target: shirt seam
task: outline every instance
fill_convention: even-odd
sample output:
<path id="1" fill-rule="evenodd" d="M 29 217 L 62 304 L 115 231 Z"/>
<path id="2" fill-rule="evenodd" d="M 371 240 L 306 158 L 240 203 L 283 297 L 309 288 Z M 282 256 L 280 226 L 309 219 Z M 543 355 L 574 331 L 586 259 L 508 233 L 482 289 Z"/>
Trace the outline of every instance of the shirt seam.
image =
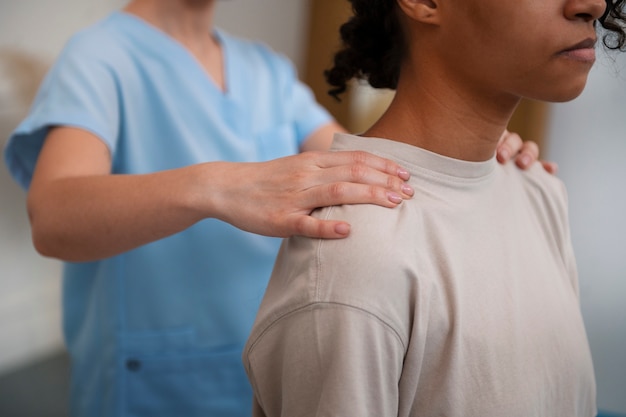
<path id="1" fill-rule="evenodd" d="M 407 347 L 398 331 L 389 323 L 384 319 L 376 314 L 362 307 L 359 307 L 351 304 L 334 301 L 312 301 L 290 310 L 273 319 L 254 340 L 249 349 L 248 348 L 247 360 L 249 363 L 249 357 L 253 352 L 257 344 L 263 339 L 264 335 L 280 322 L 280 321 L 303 311 L 311 307 L 318 306 L 330 306 L 341 307 L 363 313 L 373 319 L 391 332 L 401 345 L 404 351 L 406 351 Z"/>

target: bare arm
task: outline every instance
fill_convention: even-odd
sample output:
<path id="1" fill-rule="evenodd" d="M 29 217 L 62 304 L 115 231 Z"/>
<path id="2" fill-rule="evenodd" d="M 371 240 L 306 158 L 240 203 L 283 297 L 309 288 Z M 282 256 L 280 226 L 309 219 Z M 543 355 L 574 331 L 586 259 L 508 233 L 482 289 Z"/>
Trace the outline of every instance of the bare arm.
<path id="1" fill-rule="evenodd" d="M 110 175 L 111 159 L 107 147 L 97 138 L 84 130 L 59 126 L 50 132 L 39 157 L 28 197 L 28 207 L 35 247 L 44 255 L 71 261 L 86 261 L 112 256 L 181 231 L 205 218 L 215 218 L 226 221 L 241 229 L 260 234 L 282 237 L 297 234 L 316 237 L 341 238 L 349 234 L 349 225 L 340 221 L 321 221 L 308 216 L 314 208 L 329 205 L 367 202 L 393 208 L 411 193 L 403 186 L 408 174 L 395 163 L 361 152 L 311 152 L 262 163 L 207 163 L 145 175 Z"/>

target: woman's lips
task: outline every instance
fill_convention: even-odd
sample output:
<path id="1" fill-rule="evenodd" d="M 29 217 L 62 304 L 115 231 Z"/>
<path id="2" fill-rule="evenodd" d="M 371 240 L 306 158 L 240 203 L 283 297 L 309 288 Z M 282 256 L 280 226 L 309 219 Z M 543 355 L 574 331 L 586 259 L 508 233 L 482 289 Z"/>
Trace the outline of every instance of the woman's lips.
<path id="1" fill-rule="evenodd" d="M 596 61 L 596 56 L 595 49 L 596 39 L 592 38 L 588 38 L 560 52 L 559 55 L 564 56 L 577 61 L 592 63 Z"/>

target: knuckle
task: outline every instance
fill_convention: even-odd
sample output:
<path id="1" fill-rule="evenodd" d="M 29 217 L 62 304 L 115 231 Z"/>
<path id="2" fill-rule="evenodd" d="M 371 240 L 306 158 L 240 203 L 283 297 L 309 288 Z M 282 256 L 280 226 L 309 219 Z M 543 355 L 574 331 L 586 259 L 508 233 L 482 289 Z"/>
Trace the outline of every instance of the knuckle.
<path id="1" fill-rule="evenodd" d="M 385 172 L 396 175 L 400 169 L 400 167 L 396 164 L 390 161 L 387 161 L 385 165 Z"/>
<path id="2" fill-rule="evenodd" d="M 512 150 L 512 147 L 510 142 L 508 141 L 504 141 L 498 144 L 498 148 L 501 149 Z"/>
<path id="3" fill-rule="evenodd" d="M 335 183 L 330 185 L 328 191 L 329 195 L 332 200 L 338 200 L 342 198 L 346 193 L 346 184 L 342 183 Z"/>
<path id="4" fill-rule="evenodd" d="M 326 222 L 313 218 L 309 216 L 300 216 L 294 223 L 294 234 L 297 235 L 311 237 L 321 237 L 325 235 L 327 225 Z"/>
<path id="5" fill-rule="evenodd" d="M 367 187 L 367 195 L 371 200 L 372 201 L 377 201 L 379 198 L 379 189 L 375 186 L 372 185 Z"/>
<path id="6" fill-rule="evenodd" d="M 313 236 L 318 237 L 324 236 L 326 233 L 326 228 L 327 224 L 325 222 L 321 221 L 317 221 L 315 224 L 314 233 L 312 233 Z"/>
<path id="7" fill-rule="evenodd" d="M 505 138 L 503 144 L 510 148 L 515 148 L 519 149 L 521 146 L 523 142 L 520 135 L 514 132 L 509 132 Z"/>
<path id="8" fill-rule="evenodd" d="M 365 165 L 359 163 L 351 165 L 350 170 L 350 178 L 354 181 L 359 182 L 364 180 L 367 174 L 367 169 Z"/>
<path id="9" fill-rule="evenodd" d="M 354 163 L 359 164 L 366 164 L 368 160 L 368 155 L 366 152 L 362 151 L 355 151 L 353 154 L 353 159 Z"/>
<path id="10" fill-rule="evenodd" d="M 387 179 L 386 183 L 386 187 L 389 189 L 400 189 L 402 185 L 401 186 L 401 181 L 397 178 L 390 176 L 388 176 Z"/>
<path id="11" fill-rule="evenodd" d="M 308 227 L 308 222 L 306 217 L 302 216 L 299 216 L 294 222 L 293 228 L 294 230 L 293 231 L 295 235 L 306 235 L 307 233 Z"/>
<path id="12" fill-rule="evenodd" d="M 531 153 L 535 156 L 538 156 L 539 150 L 538 144 L 533 141 L 526 141 L 524 145 L 526 151 Z"/>

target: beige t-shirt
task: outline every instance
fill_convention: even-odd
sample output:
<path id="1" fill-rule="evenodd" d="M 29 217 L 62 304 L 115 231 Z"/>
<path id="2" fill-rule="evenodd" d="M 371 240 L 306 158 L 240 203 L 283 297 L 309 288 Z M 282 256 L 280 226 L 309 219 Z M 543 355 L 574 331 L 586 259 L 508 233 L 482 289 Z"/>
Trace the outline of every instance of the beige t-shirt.
<path id="1" fill-rule="evenodd" d="M 352 224 L 351 236 L 341 240 L 324 240 L 296 237 L 285 240 L 242 359 L 255 393 L 255 416 L 330 416 L 561 417 L 593 417 L 596 413 L 595 383 L 591 358 L 579 305 L 576 269 L 569 233 L 565 191 L 561 181 L 547 173 L 537 164 L 526 173 L 509 164 L 502 166 L 492 160 L 477 163 L 451 159 L 403 143 L 338 134 L 334 149 L 363 149 L 394 160 L 410 170 L 415 197 L 392 210 L 372 205 L 338 206 L 317 211 L 320 218 L 344 219 Z"/>

